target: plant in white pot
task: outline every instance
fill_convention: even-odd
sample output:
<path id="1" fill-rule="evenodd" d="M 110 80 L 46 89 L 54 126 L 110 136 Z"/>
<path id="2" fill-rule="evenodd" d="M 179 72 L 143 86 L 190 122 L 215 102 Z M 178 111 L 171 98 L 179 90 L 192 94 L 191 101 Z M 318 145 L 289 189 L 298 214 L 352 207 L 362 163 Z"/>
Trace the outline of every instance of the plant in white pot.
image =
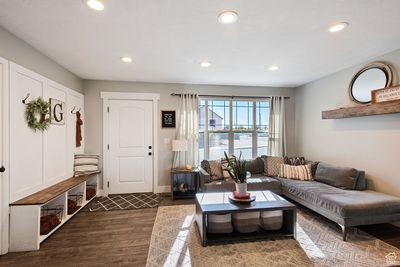
<path id="1" fill-rule="evenodd" d="M 224 152 L 227 163 L 226 170 L 234 181 L 235 183 L 237 195 L 239 197 L 246 196 L 247 192 L 247 180 L 246 161 L 242 158 L 242 154 L 241 152 L 238 158 L 234 156 L 230 159 L 226 153 L 227 152 Z"/>

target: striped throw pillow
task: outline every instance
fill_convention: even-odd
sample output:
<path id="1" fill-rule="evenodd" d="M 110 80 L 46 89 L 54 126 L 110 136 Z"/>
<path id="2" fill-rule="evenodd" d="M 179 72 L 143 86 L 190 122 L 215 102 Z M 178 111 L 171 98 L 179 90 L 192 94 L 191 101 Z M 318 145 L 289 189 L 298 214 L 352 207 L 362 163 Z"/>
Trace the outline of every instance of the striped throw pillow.
<path id="1" fill-rule="evenodd" d="M 74 161 L 74 175 L 76 176 L 90 174 L 99 171 L 99 155 L 97 154 L 75 154 Z"/>
<path id="2" fill-rule="evenodd" d="M 311 172 L 311 165 L 302 165 L 296 166 L 285 164 L 281 164 L 280 167 L 280 172 L 279 176 L 283 178 L 287 178 L 291 179 L 307 181 L 312 181 L 313 179 Z"/>

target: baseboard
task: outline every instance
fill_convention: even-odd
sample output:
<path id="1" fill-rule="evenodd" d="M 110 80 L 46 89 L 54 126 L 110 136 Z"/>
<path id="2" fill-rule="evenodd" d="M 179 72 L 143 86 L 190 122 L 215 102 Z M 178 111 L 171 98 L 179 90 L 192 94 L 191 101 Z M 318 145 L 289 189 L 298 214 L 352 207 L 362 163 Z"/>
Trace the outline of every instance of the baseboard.
<path id="1" fill-rule="evenodd" d="M 164 186 L 158 186 L 158 192 L 156 193 L 170 193 L 171 191 L 171 187 L 167 185 L 162 185 Z"/>

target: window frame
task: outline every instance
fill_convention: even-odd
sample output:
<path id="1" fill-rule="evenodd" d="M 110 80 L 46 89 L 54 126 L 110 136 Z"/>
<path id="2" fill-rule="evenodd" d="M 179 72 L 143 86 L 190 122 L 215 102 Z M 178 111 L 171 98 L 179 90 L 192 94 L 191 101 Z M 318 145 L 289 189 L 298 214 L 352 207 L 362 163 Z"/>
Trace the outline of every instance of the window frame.
<path id="1" fill-rule="evenodd" d="M 222 98 L 200 98 L 200 101 L 204 101 L 204 122 L 199 122 L 204 124 L 204 130 L 199 130 L 204 136 L 204 159 L 209 159 L 210 153 L 209 141 L 210 139 L 210 133 L 228 133 L 228 154 L 233 156 L 234 152 L 234 137 L 235 133 L 252 133 L 252 158 L 256 158 L 258 153 L 258 133 L 265 133 L 268 137 L 269 127 L 269 123 L 266 130 L 257 130 L 257 102 L 264 102 L 268 103 L 268 110 L 269 108 L 269 103 L 268 99 L 242 99 L 238 100 Z M 208 105 L 209 101 L 225 101 L 229 102 L 229 128 L 221 130 L 210 130 L 209 127 L 208 115 L 209 111 Z M 251 130 L 240 130 L 234 129 L 233 120 L 233 102 L 252 102 L 252 126 L 253 126 Z"/>

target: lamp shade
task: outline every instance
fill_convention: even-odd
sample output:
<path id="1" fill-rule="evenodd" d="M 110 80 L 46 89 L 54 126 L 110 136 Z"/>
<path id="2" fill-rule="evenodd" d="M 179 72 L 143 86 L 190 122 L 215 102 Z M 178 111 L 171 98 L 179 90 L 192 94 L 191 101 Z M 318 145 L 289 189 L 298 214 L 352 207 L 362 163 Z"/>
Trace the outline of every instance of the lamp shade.
<path id="1" fill-rule="evenodd" d="M 187 140 L 181 139 L 183 140 L 173 140 L 172 143 L 172 151 L 187 151 L 187 149 L 188 145 Z"/>

